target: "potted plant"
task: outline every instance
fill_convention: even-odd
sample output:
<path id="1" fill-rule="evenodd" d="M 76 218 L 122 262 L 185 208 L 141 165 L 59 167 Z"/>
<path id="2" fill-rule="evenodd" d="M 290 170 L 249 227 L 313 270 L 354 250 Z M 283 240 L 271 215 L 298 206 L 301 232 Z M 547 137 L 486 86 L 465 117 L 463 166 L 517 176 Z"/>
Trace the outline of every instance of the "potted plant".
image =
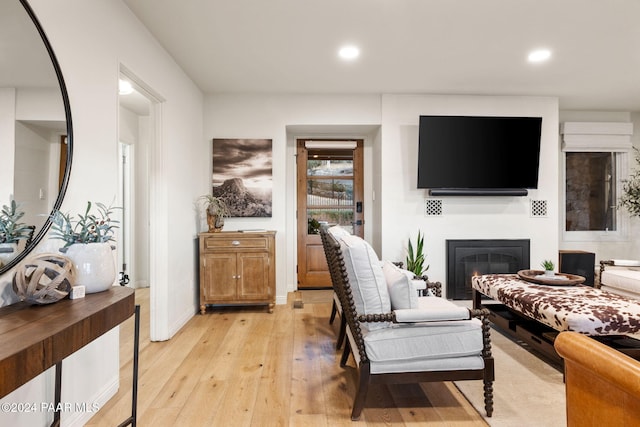
<path id="1" fill-rule="evenodd" d="M 52 228 L 51 237 L 65 242 L 61 251 L 72 260 L 76 268 L 76 285 L 82 285 L 86 287 L 86 293 L 93 293 L 107 290 L 115 282 L 115 265 L 111 252 L 113 248 L 110 242 L 115 240 L 113 234 L 117 226 L 118 221 L 112 218 L 113 212 L 116 208 L 99 203 L 95 203 L 97 213 L 92 212 L 93 203 L 88 202 L 84 214 L 79 214 L 77 221 L 73 216 L 57 211 L 52 215 Z"/>
<path id="2" fill-rule="evenodd" d="M 3 205 L 0 215 L 0 266 L 5 264 L 16 256 L 18 244 L 21 239 L 29 239 L 33 229 L 19 220 L 25 215 L 15 200 L 12 200 L 9 206 Z"/>
<path id="3" fill-rule="evenodd" d="M 222 198 L 211 195 L 206 195 L 200 196 L 199 200 L 202 202 L 207 215 L 208 232 L 220 232 L 224 225 L 224 218 L 229 215 L 229 210 L 226 203 Z"/>
<path id="4" fill-rule="evenodd" d="M 623 181 L 622 194 L 619 200 L 619 206 L 624 208 L 633 216 L 640 216 L 640 169 L 636 169 L 629 177 L 629 178 Z M 640 150 L 634 147 L 636 164 L 640 165 Z"/>
<path id="5" fill-rule="evenodd" d="M 407 270 L 413 272 L 415 276 L 420 277 L 428 270 L 429 266 L 424 267 L 425 256 L 423 252 L 424 244 L 424 237 L 419 230 L 418 232 L 415 249 L 410 238 L 408 242 L 406 262 L 407 266 L 406 265 Z"/>
<path id="6" fill-rule="evenodd" d="M 554 268 L 555 268 L 554 263 L 550 260 L 546 260 L 542 261 L 541 265 L 544 269 L 544 274 L 548 276 L 553 276 L 555 275 Z"/>

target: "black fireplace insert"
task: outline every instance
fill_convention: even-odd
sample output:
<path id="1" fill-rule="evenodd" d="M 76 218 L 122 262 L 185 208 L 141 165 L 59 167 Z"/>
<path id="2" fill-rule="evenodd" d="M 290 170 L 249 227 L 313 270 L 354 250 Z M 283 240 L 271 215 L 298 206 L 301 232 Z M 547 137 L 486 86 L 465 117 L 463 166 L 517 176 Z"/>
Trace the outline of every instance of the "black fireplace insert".
<path id="1" fill-rule="evenodd" d="M 457 300 L 468 300 L 472 298 L 471 278 L 475 275 L 513 273 L 523 269 L 528 269 L 530 265 L 530 239 L 477 239 L 475 240 L 447 240 L 447 298 Z"/>

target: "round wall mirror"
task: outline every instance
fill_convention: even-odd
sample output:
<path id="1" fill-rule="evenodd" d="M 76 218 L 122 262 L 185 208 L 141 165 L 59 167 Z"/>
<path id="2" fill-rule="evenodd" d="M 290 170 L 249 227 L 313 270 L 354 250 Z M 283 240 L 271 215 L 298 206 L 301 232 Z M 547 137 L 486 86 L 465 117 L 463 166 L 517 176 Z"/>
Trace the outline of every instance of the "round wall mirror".
<path id="1" fill-rule="evenodd" d="M 30 253 L 45 235 L 51 224 L 51 214 L 61 206 L 70 175 L 73 143 L 71 115 L 69 101 L 61 70 L 52 48 L 37 18 L 26 0 L 5 0 L 0 6 L 0 110 L 0 225 L 0 274 L 8 271 Z M 17 217 L 21 232 L 11 231 Z"/>

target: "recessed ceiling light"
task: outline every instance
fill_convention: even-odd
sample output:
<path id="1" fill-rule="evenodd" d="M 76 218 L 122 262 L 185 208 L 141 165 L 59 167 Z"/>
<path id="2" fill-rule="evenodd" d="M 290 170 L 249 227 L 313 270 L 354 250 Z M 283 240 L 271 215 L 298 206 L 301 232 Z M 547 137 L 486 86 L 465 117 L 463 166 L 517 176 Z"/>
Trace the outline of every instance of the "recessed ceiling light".
<path id="1" fill-rule="evenodd" d="M 551 51 L 547 49 L 539 49 L 531 52 L 528 56 L 528 61 L 536 63 L 543 62 L 547 60 L 551 57 Z"/>
<path id="2" fill-rule="evenodd" d="M 358 47 L 351 45 L 350 45 L 342 47 L 339 51 L 339 55 L 342 59 L 347 60 L 352 60 L 356 59 L 359 55 L 360 51 Z"/>
<path id="3" fill-rule="evenodd" d="M 120 79 L 119 82 L 119 94 L 122 95 L 126 95 L 131 94 L 134 90 L 132 85 L 130 82 Z"/>

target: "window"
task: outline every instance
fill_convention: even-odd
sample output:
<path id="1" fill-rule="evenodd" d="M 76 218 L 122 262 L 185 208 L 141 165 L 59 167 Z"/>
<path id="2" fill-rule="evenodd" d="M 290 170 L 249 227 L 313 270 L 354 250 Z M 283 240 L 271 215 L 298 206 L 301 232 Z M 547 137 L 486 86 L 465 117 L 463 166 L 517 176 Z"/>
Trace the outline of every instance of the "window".
<path id="1" fill-rule="evenodd" d="M 622 181 L 627 178 L 632 128 L 632 123 L 564 123 L 562 128 L 564 160 L 564 205 L 563 214 L 564 231 L 563 236 L 565 241 L 606 241 L 627 240 L 628 216 L 624 211 L 617 209 L 618 198 L 622 187 Z"/>
<path id="2" fill-rule="evenodd" d="M 566 152 L 565 205 L 565 231 L 616 231 L 617 227 L 616 208 L 617 193 L 616 182 L 616 153 L 610 152 Z"/>

